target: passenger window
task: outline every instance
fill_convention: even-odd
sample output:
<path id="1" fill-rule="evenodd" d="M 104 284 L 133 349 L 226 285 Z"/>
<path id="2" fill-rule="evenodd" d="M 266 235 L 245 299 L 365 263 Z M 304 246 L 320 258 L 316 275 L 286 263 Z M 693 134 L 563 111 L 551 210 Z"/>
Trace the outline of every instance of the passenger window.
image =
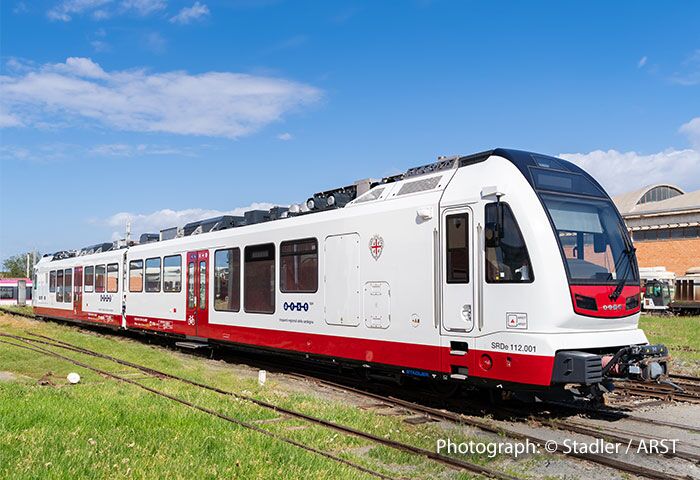
<path id="1" fill-rule="evenodd" d="M 118 293 L 118 270 L 119 272 L 118 264 L 114 263 L 115 264 L 107 264 L 107 293 Z"/>
<path id="2" fill-rule="evenodd" d="M 231 311 L 238 312 L 240 309 L 240 251 L 237 247 L 233 249 L 219 250 L 215 252 L 214 291 L 215 295 L 214 302 L 214 309 L 220 311 Z"/>
<path id="3" fill-rule="evenodd" d="M 188 308 L 193 309 L 195 306 L 196 299 L 195 294 L 195 290 L 194 267 L 194 263 L 190 262 L 188 265 Z"/>
<path id="4" fill-rule="evenodd" d="M 283 293 L 313 293 L 317 291 L 318 287 L 318 244 L 315 238 L 308 239 L 282 242 L 280 248 L 280 288 Z"/>
<path id="5" fill-rule="evenodd" d="M 93 292 L 94 284 L 94 266 L 86 266 L 84 273 L 84 289 L 87 294 Z"/>
<path id="6" fill-rule="evenodd" d="M 528 252 L 520 230 L 511 209 L 508 204 L 501 202 L 503 214 L 502 223 L 502 237 L 499 241 L 499 245 L 495 247 L 485 247 L 486 265 L 486 282 L 491 283 L 529 283 L 533 281 L 534 277 Z M 498 209 L 496 202 L 485 205 L 485 223 L 497 223 Z"/>
<path id="7" fill-rule="evenodd" d="M 151 258 L 146 260 L 145 267 L 145 292 L 160 292 L 161 258 Z"/>
<path id="8" fill-rule="evenodd" d="M 163 258 L 163 292 L 181 292 L 181 255 L 175 255 L 173 256 L 167 256 Z"/>
<path id="9" fill-rule="evenodd" d="M 64 271 L 62 270 L 58 270 L 56 274 L 56 286 L 57 284 L 56 293 L 56 302 L 63 302 L 63 292 L 64 280 L 63 275 L 64 277 Z"/>
<path id="10" fill-rule="evenodd" d="M 199 276 L 200 274 L 199 283 L 199 310 L 206 310 L 207 306 L 206 296 L 207 282 L 207 261 L 200 261 L 199 266 Z"/>
<path id="11" fill-rule="evenodd" d="M 95 293 L 105 293 L 105 265 L 96 265 L 95 268 Z"/>
<path id="12" fill-rule="evenodd" d="M 56 291 L 56 271 L 50 271 L 49 278 L 49 292 L 51 293 L 55 293 Z"/>
<path id="13" fill-rule="evenodd" d="M 143 260 L 133 260 L 129 262 L 129 291 L 134 293 L 143 291 L 143 274 L 144 276 L 143 268 Z"/>
<path id="14" fill-rule="evenodd" d="M 469 283 L 469 247 L 468 216 L 465 212 L 460 214 L 450 215 L 446 217 L 446 255 L 447 283 Z"/>
<path id="15" fill-rule="evenodd" d="M 275 307 L 275 248 L 274 244 L 265 244 L 245 247 L 244 274 L 244 308 L 246 312 L 255 313 L 274 313 Z"/>
<path id="16" fill-rule="evenodd" d="M 64 303 L 68 303 L 72 302 L 72 268 L 68 268 L 70 269 L 65 269 L 64 274 Z"/>

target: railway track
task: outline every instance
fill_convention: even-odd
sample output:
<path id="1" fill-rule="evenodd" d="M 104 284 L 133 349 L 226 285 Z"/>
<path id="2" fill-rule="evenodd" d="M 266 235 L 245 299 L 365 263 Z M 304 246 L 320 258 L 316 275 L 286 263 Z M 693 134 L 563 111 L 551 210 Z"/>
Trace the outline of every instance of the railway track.
<path id="1" fill-rule="evenodd" d="M 490 478 L 505 480 L 519 480 L 515 476 L 483 465 L 447 456 L 409 444 L 385 438 L 357 429 L 263 401 L 250 396 L 230 391 L 160 371 L 138 364 L 53 339 L 42 340 L 0 333 L 0 336 L 26 343 L 22 345 L 1 339 L 2 343 L 56 357 L 105 376 L 134 385 L 150 392 L 238 425 L 272 437 L 278 440 L 320 455 L 379 478 L 388 479 L 392 477 L 370 469 L 327 452 L 310 447 L 257 426 L 188 401 L 122 376 L 104 370 L 36 345 L 38 343 L 47 346 L 62 348 L 73 352 L 107 360 L 130 367 L 157 378 L 173 379 L 187 384 L 246 401 L 270 410 L 357 437 L 398 450 L 424 457 L 456 469 L 478 474 Z"/>
<path id="2" fill-rule="evenodd" d="M 491 470 L 484 471 L 484 467 L 464 464 L 469 463 L 443 456 L 432 452 L 381 438 L 330 422 L 264 402 L 248 396 L 228 391 L 156 370 L 149 367 L 120 359 L 48 337 L 32 334 L 35 338 L 13 336 L 9 337 L 35 347 L 39 343 L 47 347 L 57 347 L 78 353 L 109 360 L 119 364 L 131 367 L 158 378 L 170 378 L 225 395 L 230 395 L 278 412 L 351 434 L 395 448 L 424 456 L 448 465 L 495 478 L 514 478 L 509 475 L 503 475 Z M 367 397 L 421 414 L 433 419 L 444 420 L 475 427 L 481 430 L 522 441 L 528 440 L 541 445 L 546 442 L 547 438 L 521 433 L 486 420 L 472 418 L 456 413 L 424 406 L 417 403 L 372 393 L 328 381 L 323 381 L 304 375 L 292 374 L 300 378 Z M 672 476 L 665 472 L 633 464 L 597 454 L 569 454 L 570 456 L 648 478 L 665 479 L 680 479 L 685 477 Z M 618 441 L 625 443 L 629 439 L 597 431 L 580 425 L 576 427 L 577 433 L 603 437 L 611 441 Z M 548 426 L 555 428 L 574 431 L 571 425 L 567 425 L 563 422 L 551 421 Z M 700 457 L 690 454 L 679 454 L 680 458 L 697 462 Z M 563 448 L 559 446 L 559 453 L 564 454 Z M 47 352 L 56 353 L 43 348 Z M 138 382 L 128 381 L 138 385 Z"/>
<path id="3" fill-rule="evenodd" d="M 461 413 L 434 408 L 403 399 L 370 392 L 310 375 L 297 373 L 288 374 L 304 380 L 370 398 L 382 404 L 399 407 L 433 420 L 443 420 L 471 426 L 487 432 L 523 441 L 527 440 L 542 445 L 548 440 L 535 435 L 522 433 L 491 421 L 467 416 Z M 237 397 L 291 416 L 296 416 L 332 428 L 340 427 L 321 419 L 306 418 L 298 412 L 288 411 L 277 406 L 243 395 L 227 391 L 155 370 L 145 366 L 126 361 L 81 347 L 40 335 L 30 334 L 38 338 L 18 337 L 24 342 L 42 343 L 46 346 L 58 347 L 80 353 L 113 361 L 161 378 L 170 378 L 223 394 Z M 563 430 L 634 446 L 640 443 L 632 437 L 640 438 L 639 434 L 612 428 L 601 430 L 576 422 L 533 415 L 529 419 L 552 429 Z M 622 471 L 649 478 L 678 478 L 661 471 L 622 461 L 602 455 L 566 453 L 568 456 L 610 467 Z M 638 422 L 697 431 L 684 425 L 623 414 L 622 417 Z M 416 451 L 415 447 L 392 445 L 396 448 L 425 456 L 434 460 L 449 464 L 450 460 L 446 462 L 437 454 L 427 450 Z M 689 452 L 677 451 L 672 455 L 695 463 L 700 462 L 700 455 Z M 495 478 L 513 478 L 499 476 L 497 472 L 484 473 L 477 472 Z M 620 418 L 619 412 L 597 412 L 613 417 Z M 691 382 L 698 380 L 693 377 L 685 377 L 676 379 Z M 451 466 L 471 471 L 467 465 Z M 514 410 L 509 413 L 522 417 L 522 413 Z M 363 432 L 345 432 L 362 436 Z M 563 447 L 558 447 L 558 453 L 564 454 Z M 32 314 L 21 314 L 25 317 L 33 318 Z M 644 440 L 658 437 L 643 436 Z M 506 410 L 499 407 L 502 412 Z"/>

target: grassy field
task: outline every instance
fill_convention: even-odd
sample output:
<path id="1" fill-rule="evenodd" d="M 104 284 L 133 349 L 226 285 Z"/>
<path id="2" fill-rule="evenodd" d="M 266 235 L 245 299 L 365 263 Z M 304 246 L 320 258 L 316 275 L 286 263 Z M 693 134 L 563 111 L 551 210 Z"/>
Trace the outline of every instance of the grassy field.
<path id="1" fill-rule="evenodd" d="M 0 478 L 26 479 L 45 478 L 199 478 L 352 479 L 365 478 L 357 470 L 156 396 L 137 387 L 106 378 L 66 362 L 0 343 L 0 370 L 6 378 L 0 382 Z M 437 438 L 446 436 L 444 428 L 429 424 L 410 425 L 397 418 L 361 409 L 338 398 L 326 398 L 270 377 L 264 387 L 258 386 L 256 371 L 169 350 L 113 335 L 105 336 L 68 326 L 0 315 L 0 332 L 20 334 L 29 331 L 40 333 L 230 390 L 246 393 L 271 402 L 433 450 Z M 91 364 L 257 425 L 395 477 L 412 478 L 471 478 L 436 463 L 325 429 L 304 424 L 242 401 L 208 392 L 170 380 L 146 378 L 141 373 L 105 360 L 82 358 L 79 354 L 60 352 Z M 77 371 L 83 379 L 76 385 L 68 385 L 66 374 Z M 455 441 L 470 440 L 460 430 L 448 434 Z M 520 470 L 509 458 L 495 458 L 495 464 L 503 463 Z M 468 459 L 483 463 L 489 459 L 472 457 Z M 532 465 L 531 457 L 524 465 Z"/>
<path id="2" fill-rule="evenodd" d="M 668 346 L 674 363 L 674 367 L 683 372 L 695 375 L 700 375 L 700 316 L 689 316 L 679 317 L 642 315 L 640 322 L 640 326 L 645 332 L 651 343 L 662 343 Z"/>

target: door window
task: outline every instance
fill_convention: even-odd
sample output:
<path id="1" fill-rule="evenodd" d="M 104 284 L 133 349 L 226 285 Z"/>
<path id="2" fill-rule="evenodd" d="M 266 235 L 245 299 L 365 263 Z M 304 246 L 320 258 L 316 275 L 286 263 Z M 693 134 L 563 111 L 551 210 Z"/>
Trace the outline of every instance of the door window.
<path id="1" fill-rule="evenodd" d="M 458 214 L 446 216 L 446 233 L 447 277 L 446 279 L 447 283 L 469 283 L 469 248 L 468 217 L 466 213 Z"/>
<path id="2" fill-rule="evenodd" d="M 199 306 L 200 310 L 205 310 L 207 307 L 206 297 L 207 281 L 207 267 L 206 269 L 207 261 L 199 261 Z"/>

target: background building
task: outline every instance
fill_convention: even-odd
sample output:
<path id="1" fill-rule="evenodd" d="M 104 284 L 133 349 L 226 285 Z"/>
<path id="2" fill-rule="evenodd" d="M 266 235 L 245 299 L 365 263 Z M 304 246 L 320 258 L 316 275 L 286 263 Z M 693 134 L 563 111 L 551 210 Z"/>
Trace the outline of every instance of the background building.
<path id="1" fill-rule="evenodd" d="M 700 266 L 700 190 L 687 193 L 678 187 L 670 184 L 656 184 L 618 196 L 613 199 L 631 232 L 633 241 L 637 250 L 637 255 L 640 267 L 649 267 L 662 266 L 679 276 L 684 274 L 692 267 Z"/>

